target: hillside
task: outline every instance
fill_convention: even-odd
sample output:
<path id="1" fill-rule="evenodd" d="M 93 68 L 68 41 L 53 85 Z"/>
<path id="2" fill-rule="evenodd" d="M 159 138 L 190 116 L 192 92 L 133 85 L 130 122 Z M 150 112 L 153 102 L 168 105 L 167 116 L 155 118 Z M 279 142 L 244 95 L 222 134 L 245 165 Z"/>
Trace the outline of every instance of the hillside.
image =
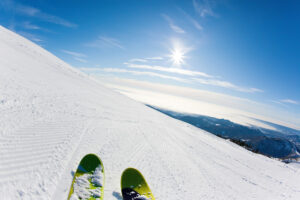
<path id="1" fill-rule="evenodd" d="M 0 26 L 0 199 L 66 199 L 72 179 L 72 175 L 82 157 L 88 153 L 97 153 L 103 161 L 106 172 L 105 199 L 120 199 L 120 177 L 123 170 L 128 167 L 138 168 L 145 176 L 157 200 L 208 199 L 298 199 L 300 195 L 300 169 L 266 157 L 252 153 L 237 145 L 167 116 L 102 86 L 98 82 L 79 72 L 50 53 L 20 36 Z"/>

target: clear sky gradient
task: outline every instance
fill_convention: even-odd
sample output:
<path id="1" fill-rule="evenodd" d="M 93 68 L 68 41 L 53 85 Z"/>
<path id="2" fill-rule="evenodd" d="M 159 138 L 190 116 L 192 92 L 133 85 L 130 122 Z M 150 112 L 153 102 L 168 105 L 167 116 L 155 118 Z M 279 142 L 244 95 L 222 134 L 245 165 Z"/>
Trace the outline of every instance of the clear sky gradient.
<path id="1" fill-rule="evenodd" d="M 231 0 L 209 1 L 203 0 L 98 0 L 91 1 L 69 0 L 38 0 L 32 1 L 0 0 L 0 24 L 20 34 L 45 48 L 73 66 L 95 76 L 109 76 L 177 86 L 181 86 L 218 93 L 250 100 L 284 112 L 287 118 L 293 118 L 295 124 L 299 122 L 300 127 L 300 50 L 300 2 L 295 0 L 288 1 L 280 0 L 245 1 Z"/>

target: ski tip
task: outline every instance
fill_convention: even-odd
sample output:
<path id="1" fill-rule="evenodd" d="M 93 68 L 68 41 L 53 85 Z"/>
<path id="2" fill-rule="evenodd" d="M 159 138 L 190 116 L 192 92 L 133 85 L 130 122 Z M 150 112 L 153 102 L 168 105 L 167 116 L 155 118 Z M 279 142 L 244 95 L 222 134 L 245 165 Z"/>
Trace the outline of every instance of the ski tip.
<path id="1" fill-rule="evenodd" d="M 138 199 L 143 200 L 141 199 L 149 200 L 153 200 L 155 199 L 146 181 L 146 180 L 140 171 L 134 168 L 131 168 L 131 167 L 124 170 L 121 177 L 121 183 L 122 195 L 124 200 L 129 200 Z"/>
<path id="2" fill-rule="evenodd" d="M 68 200 L 75 199 L 98 199 L 103 200 L 104 196 L 104 190 L 105 178 L 104 167 L 102 162 L 98 155 L 91 153 L 86 155 L 81 159 L 81 160 L 74 175 L 70 190 L 68 197 Z"/>

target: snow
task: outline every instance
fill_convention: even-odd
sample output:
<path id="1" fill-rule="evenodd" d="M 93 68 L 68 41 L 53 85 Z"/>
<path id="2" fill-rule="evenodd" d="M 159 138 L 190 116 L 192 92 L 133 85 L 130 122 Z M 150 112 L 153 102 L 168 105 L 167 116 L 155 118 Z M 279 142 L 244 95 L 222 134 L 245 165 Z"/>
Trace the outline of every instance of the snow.
<path id="1" fill-rule="evenodd" d="M 139 169 L 145 177 L 157 200 L 196 199 L 300 199 L 300 168 L 277 161 L 248 151 L 230 142 L 162 114 L 107 88 L 88 76 L 79 72 L 42 48 L 4 28 L 0 26 L 0 199 L 40 199 L 67 199 L 74 172 L 81 158 L 88 153 L 94 153 L 99 155 L 104 164 L 106 175 L 104 193 L 104 199 L 121 199 L 120 178 L 124 169 L 131 167 Z"/>
<path id="2" fill-rule="evenodd" d="M 102 171 L 101 165 L 98 167 L 97 167 L 92 177 L 91 178 L 91 182 L 96 186 L 101 186 L 102 188 L 103 184 L 103 179 L 104 177 Z"/>
<path id="3" fill-rule="evenodd" d="M 93 196 L 95 198 L 100 198 L 101 196 L 101 188 L 90 189 L 90 182 L 91 182 L 93 186 L 98 186 L 102 187 L 103 186 L 103 182 L 104 174 L 103 176 L 101 165 L 99 165 L 92 174 L 84 174 L 75 178 L 75 181 L 73 187 L 74 191 L 71 197 L 71 199 L 79 199 L 86 200 L 90 198 L 90 196 Z"/>

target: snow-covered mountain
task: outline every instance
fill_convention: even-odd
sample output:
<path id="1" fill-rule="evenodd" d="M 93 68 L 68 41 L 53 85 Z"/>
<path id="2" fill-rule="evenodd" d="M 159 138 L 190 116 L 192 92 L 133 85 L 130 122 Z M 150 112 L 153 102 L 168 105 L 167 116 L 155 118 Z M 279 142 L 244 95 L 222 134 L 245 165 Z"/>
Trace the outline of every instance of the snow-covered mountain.
<path id="1" fill-rule="evenodd" d="M 86 154 L 91 152 L 99 155 L 103 161 L 106 173 L 105 194 L 105 199 L 121 199 L 120 192 L 120 176 L 123 170 L 128 167 L 138 168 L 145 176 L 157 200 L 213 199 L 300 199 L 300 169 L 266 157 L 252 153 L 230 142 L 169 117 L 102 86 L 98 82 L 74 69 L 47 51 L 18 35 L 0 26 L 0 199 L 66 199 L 72 179 L 72 173 L 76 168 L 81 158 Z"/>
<path id="2" fill-rule="evenodd" d="M 289 162 L 293 160 L 297 160 L 300 159 L 300 135 L 299 131 L 290 128 L 267 122 L 265 122 L 281 129 L 270 130 L 255 126 L 256 127 L 246 126 L 232 122 L 228 120 L 211 117 L 202 115 L 198 115 L 186 113 L 180 113 L 155 107 L 148 105 L 150 107 L 176 119 L 180 120 L 200 128 L 225 139 L 228 139 L 240 145 L 253 152 L 255 152 L 271 157 L 280 159 L 285 162 Z"/>

